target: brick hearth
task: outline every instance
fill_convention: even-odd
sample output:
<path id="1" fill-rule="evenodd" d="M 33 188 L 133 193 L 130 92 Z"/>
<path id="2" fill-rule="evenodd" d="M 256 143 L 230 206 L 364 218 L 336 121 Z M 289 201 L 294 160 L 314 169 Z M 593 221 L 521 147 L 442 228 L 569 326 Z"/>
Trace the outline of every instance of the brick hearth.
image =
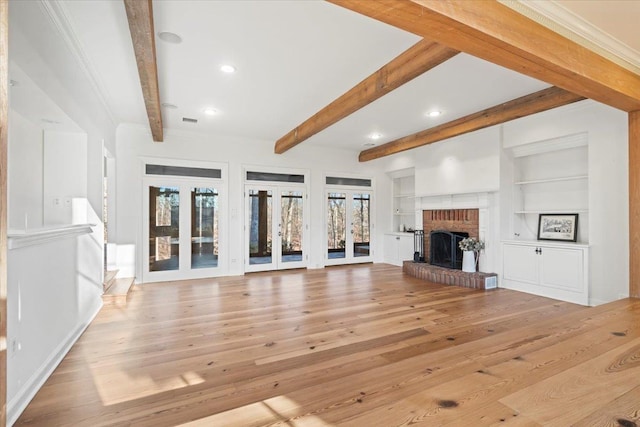
<path id="1" fill-rule="evenodd" d="M 434 266 L 424 263 L 415 263 L 412 261 L 403 261 L 403 272 L 413 277 L 430 282 L 476 289 L 485 289 L 485 279 L 489 277 L 497 277 L 497 273 L 485 273 L 479 272 L 473 273 L 469 273 L 458 270 Z"/>

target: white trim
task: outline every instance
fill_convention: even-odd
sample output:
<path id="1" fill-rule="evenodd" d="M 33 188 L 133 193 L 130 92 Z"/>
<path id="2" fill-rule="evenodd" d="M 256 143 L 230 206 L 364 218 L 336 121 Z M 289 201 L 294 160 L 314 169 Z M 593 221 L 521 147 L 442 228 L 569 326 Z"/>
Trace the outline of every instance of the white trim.
<path id="1" fill-rule="evenodd" d="M 84 234 L 89 234 L 93 232 L 92 227 L 97 224 L 80 224 L 78 225 L 71 225 L 52 228 L 44 228 L 32 230 L 10 230 L 8 234 L 8 249 L 12 250 L 29 246 L 39 245 L 53 241 L 57 241 L 63 238 L 67 238 L 77 236 Z"/>
<path id="2" fill-rule="evenodd" d="M 75 56 L 80 67 L 89 81 L 95 93 L 102 104 L 112 124 L 116 126 L 117 122 L 108 102 L 108 92 L 104 89 L 104 85 L 100 79 L 95 67 L 85 53 L 81 43 L 68 17 L 64 3 L 59 1 L 54 1 L 40 0 L 41 5 L 69 48 L 70 52 Z"/>
<path id="3" fill-rule="evenodd" d="M 405 168 L 386 172 L 387 175 L 392 179 L 400 178 L 409 177 L 415 176 L 415 167 L 408 167 L 410 168 Z"/>
<path id="4" fill-rule="evenodd" d="M 140 156 L 139 158 L 142 164 L 141 168 L 142 172 L 142 177 L 159 177 L 163 175 L 146 174 L 146 165 L 149 164 L 167 166 L 190 167 L 194 167 L 208 169 L 221 169 L 221 178 L 212 178 L 190 177 L 167 175 L 165 177 L 181 179 L 183 178 L 190 179 L 200 179 L 222 181 L 227 182 L 227 173 L 229 164 L 226 162 L 220 162 L 204 161 L 185 159 L 160 157 Z"/>
<path id="5" fill-rule="evenodd" d="M 250 164 L 243 164 L 241 165 L 242 171 L 242 175 L 241 179 L 243 184 L 250 183 L 264 183 L 268 185 L 274 184 L 281 185 L 302 186 L 300 185 L 309 186 L 311 177 L 309 169 L 296 168 L 269 166 Z M 246 175 L 248 171 L 255 172 L 285 174 L 289 174 L 304 175 L 304 183 L 292 183 L 277 181 L 247 180 Z"/>
<path id="6" fill-rule="evenodd" d="M 553 248 L 576 249 L 587 249 L 591 246 L 589 244 L 577 242 L 567 242 L 553 241 L 527 240 L 509 239 L 507 240 L 502 240 L 501 243 L 512 244 L 524 246 L 529 246 L 534 247 L 541 246 Z"/>
<path id="7" fill-rule="evenodd" d="M 493 189 L 482 190 L 471 192 L 430 193 L 419 194 L 415 195 L 415 199 L 432 199 L 430 200 L 421 200 L 421 210 L 430 209 L 454 209 L 475 208 L 489 206 L 488 198 L 490 193 L 498 192 L 500 188 L 491 188 Z"/>
<path id="8" fill-rule="evenodd" d="M 34 397 L 74 345 L 86 329 L 93 321 L 101 309 L 103 304 L 102 300 L 98 298 L 96 306 L 88 313 L 86 320 L 80 323 L 54 351 L 40 367 L 25 383 L 12 399 L 7 404 L 7 426 L 13 425 Z"/>
<path id="9" fill-rule="evenodd" d="M 601 29 L 592 24 L 554 1 L 544 0 L 498 0 L 503 4 L 508 7 L 561 35 L 565 37 L 635 73 L 640 74 L 640 53 Z"/>
<path id="10" fill-rule="evenodd" d="M 545 140 L 532 142 L 525 144 L 515 146 L 509 148 L 512 152 L 514 158 L 518 158 L 533 155 L 557 151 L 567 149 L 588 146 L 588 136 L 587 131 L 575 134 L 562 136 Z"/>
<path id="11" fill-rule="evenodd" d="M 324 172 L 322 176 L 322 180 L 321 185 L 325 188 L 325 192 L 324 196 L 326 202 L 326 188 L 333 188 L 342 190 L 355 191 L 367 191 L 372 193 L 372 196 L 375 191 L 376 185 L 376 180 L 374 176 L 367 174 L 359 174 L 340 172 Z M 349 185 L 331 184 L 326 184 L 327 177 L 340 178 L 345 178 L 367 180 L 371 182 L 370 186 Z"/>

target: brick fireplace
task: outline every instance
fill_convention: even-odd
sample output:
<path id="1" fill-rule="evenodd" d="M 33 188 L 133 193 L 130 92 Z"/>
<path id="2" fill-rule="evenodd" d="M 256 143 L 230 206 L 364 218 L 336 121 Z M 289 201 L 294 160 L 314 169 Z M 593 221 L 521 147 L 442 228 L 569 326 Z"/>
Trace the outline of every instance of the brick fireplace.
<path id="1" fill-rule="evenodd" d="M 423 209 L 424 251 L 425 258 L 428 262 L 430 255 L 430 232 L 436 230 L 445 230 L 451 232 L 466 232 L 470 237 L 479 238 L 480 228 L 480 208 L 470 209 Z M 403 272 L 410 276 L 430 282 L 480 289 L 491 289 L 497 287 L 497 275 L 493 273 L 484 273 L 480 272 L 470 273 L 455 269 L 445 268 L 424 263 L 417 263 L 406 260 L 403 264 Z M 486 212 L 485 203 L 478 203 Z"/>
<path id="2" fill-rule="evenodd" d="M 464 232 L 468 233 L 470 237 L 479 238 L 479 209 L 447 209 L 443 210 L 423 210 L 423 216 L 424 244 L 424 250 L 425 260 L 430 260 L 430 241 L 429 236 L 431 231 L 438 230 L 444 230 L 452 232 Z"/>

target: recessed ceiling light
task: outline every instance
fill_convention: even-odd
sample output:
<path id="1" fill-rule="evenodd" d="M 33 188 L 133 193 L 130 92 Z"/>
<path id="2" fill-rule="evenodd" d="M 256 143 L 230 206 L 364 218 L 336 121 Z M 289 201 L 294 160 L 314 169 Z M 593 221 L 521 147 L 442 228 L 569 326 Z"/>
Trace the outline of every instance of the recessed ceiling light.
<path id="1" fill-rule="evenodd" d="M 169 109 L 177 109 L 178 107 L 177 105 L 169 103 L 161 103 L 162 107 Z"/>
<path id="2" fill-rule="evenodd" d="M 218 114 L 218 111 L 216 109 L 212 108 L 207 108 L 202 111 L 207 115 L 212 116 Z"/>
<path id="3" fill-rule="evenodd" d="M 236 70 L 237 69 L 233 66 L 228 64 L 225 64 L 221 65 L 220 69 L 222 72 L 230 74 L 235 72 Z"/>
<path id="4" fill-rule="evenodd" d="M 427 116 L 433 118 L 440 116 L 442 113 L 442 111 L 435 110 L 426 113 Z"/>
<path id="5" fill-rule="evenodd" d="M 179 44 L 182 42 L 182 38 L 178 35 L 174 33 L 170 32 L 158 32 L 158 37 L 163 41 L 174 44 Z"/>
<path id="6" fill-rule="evenodd" d="M 369 138 L 373 140 L 377 140 L 381 138 L 382 138 L 382 134 L 378 133 L 373 133 L 369 135 Z"/>
<path id="7" fill-rule="evenodd" d="M 370 148 L 375 146 L 377 144 L 373 143 L 367 143 L 363 144 L 363 147 L 366 148 Z"/>

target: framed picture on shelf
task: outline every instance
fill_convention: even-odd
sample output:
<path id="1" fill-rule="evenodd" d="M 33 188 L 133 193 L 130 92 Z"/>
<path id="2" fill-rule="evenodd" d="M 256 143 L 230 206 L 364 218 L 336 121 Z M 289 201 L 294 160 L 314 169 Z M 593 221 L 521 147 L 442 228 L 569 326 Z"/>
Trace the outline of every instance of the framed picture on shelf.
<path id="1" fill-rule="evenodd" d="M 577 240 L 577 236 L 578 214 L 540 214 L 539 217 L 537 240 L 546 240 L 576 242 Z"/>

